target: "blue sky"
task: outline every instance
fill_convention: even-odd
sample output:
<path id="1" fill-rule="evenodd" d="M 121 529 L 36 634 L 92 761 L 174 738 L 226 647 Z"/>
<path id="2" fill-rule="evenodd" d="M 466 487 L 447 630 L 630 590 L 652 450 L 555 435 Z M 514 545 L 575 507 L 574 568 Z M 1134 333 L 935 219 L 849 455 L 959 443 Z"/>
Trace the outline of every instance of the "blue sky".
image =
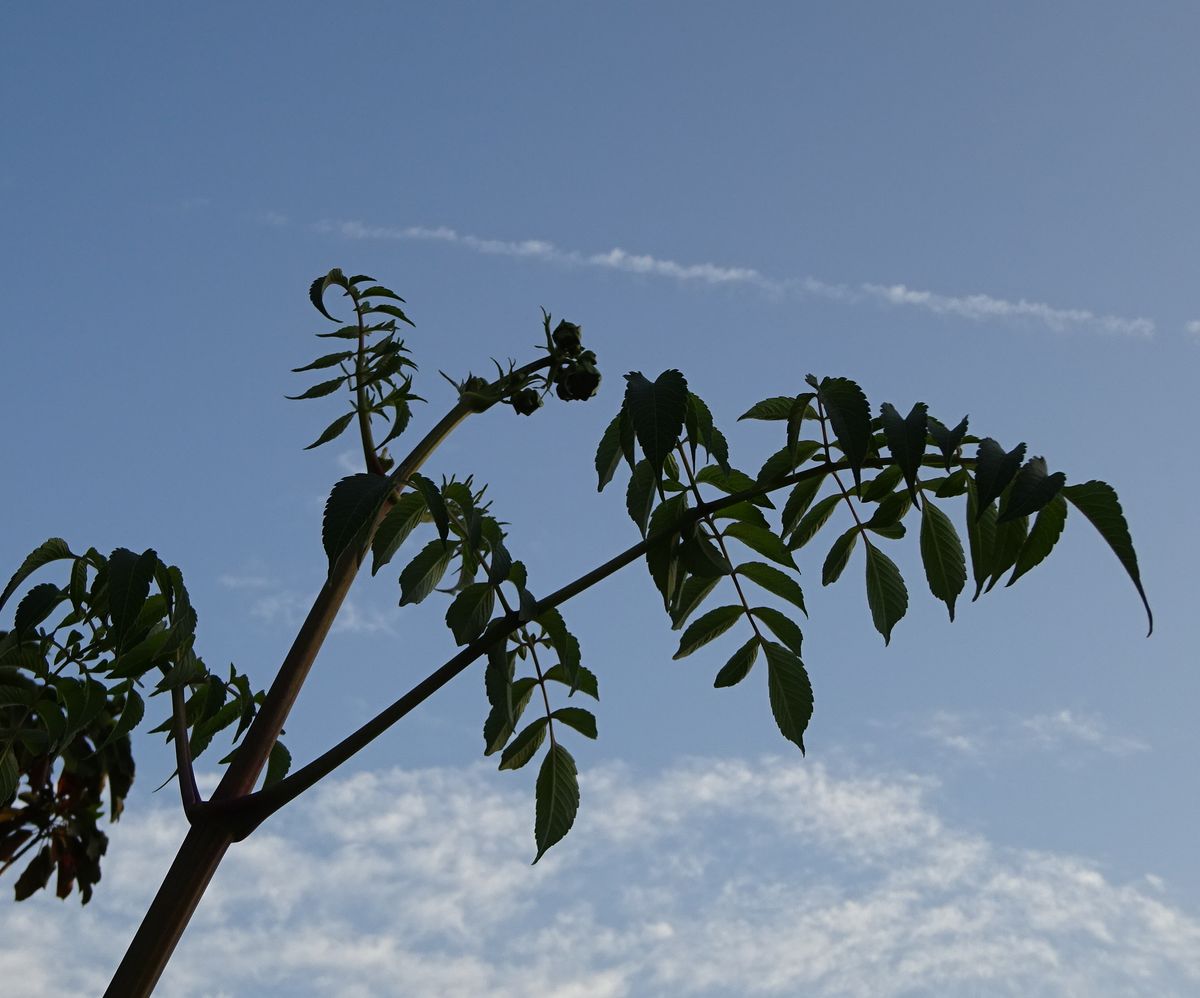
<path id="1" fill-rule="evenodd" d="M 289 5 L 22 9 L 9 14 L 0 47 L 6 142 L 0 172 L 7 329 L 0 392 L 5 420 L 0 565 L 11 565 L 51 534 L 98 548 L 152 546 L 183 569 L 201 616 L 199 648 L 211 665 L 232 660 L 265 685 L 321 579 L 320 509 L 332 483 L 355 468 L 350 444 L 302 452 L 338 406 L 283 401 L 305 383 L 287 372 L 320 352 L 306 283 L 332 265 L 373 274 L 408 298 L 426 427 L 453 401 L 438 372 L 484 371 L 491 356 L 529 358 L 543 307 L 581 323 L 606 380 L 588 405 L 551 405 L 528 422 L 499 411 L 469 423 L 429 466 L 485 480 L 536 591 L 546 593 L 637 539 L 618 489 L 596 495 L 591 457 L 630 371 L 680 367 L 730 437 L 734 462 L 752 472 L 780 445 L 770 427 L 734 421 L 757 398 L 798 391 L 807 372 L 855 377 L 874 403 L 928 401 L 931 413 L 1044 455 L 1074 481 L 1104 478 L 1120 492 L 1158 624 L 1147 641 L 1138 599 L 1111 554 L 1078 517 L 1046 566 L 945 621 L 908 543 L 897 556 L 914 597 L 887 650 L 870 625 L 857 562 L 827 591 L 818 582 L 827 539 L 805 553 L 806 656 L 818 703 L 802 760 L 774 729 L 760 675 L 729 692 L 710 688 L 725 644 L 672 663 L 675 641 L 643 569 L 635 566 L 565 611 L 601 684 L 600 740 L 577 747 L 584 795 L 576 831 L 532 871 L 532 778 L 479 767 L 482 679 L 469 673 L 374 745 L 296 816 L 282 815 L 221 874 L 163 987 L 166 994 L 696 994 L 1194 993 L 1200 980 L 1200 815 L 1196 809 L 1194 524 L 1188 417 L 1200 341 L 1195 45 L 1200 15 L 1192 5 L 753 5 L 479 5 Z M 42 996 L 95 990 L 182 832 L 168 793 L 149 794 L 174 765 L 161 744 L 140 742 L 138 787 L 90 911 L 44 899 L 0 913 L 10 945 L 0 964 Z M 436 603 L 400 610 L 393 571 L 360 580 L 287 730 L 296 758 L 311 757 L 441 662 L 453 647 Z M 31 968 L 69 933 L 79 933 L 78 964 Z M 211 946 L 229 952 L 227 980 L 200 981 Z M 748 956 L 712 964 L 713 949 Z"/>

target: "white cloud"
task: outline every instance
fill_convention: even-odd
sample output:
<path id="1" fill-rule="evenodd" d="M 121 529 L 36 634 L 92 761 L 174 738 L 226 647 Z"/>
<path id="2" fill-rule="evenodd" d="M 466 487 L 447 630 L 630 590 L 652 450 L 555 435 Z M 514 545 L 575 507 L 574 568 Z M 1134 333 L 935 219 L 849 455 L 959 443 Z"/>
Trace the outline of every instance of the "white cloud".
<path id="1" fill-rule="evenodd" d="M 358 221 L 325 222 L 317 223 L 316 230 L 354 239 L 434 241 L 458 245 L 485 254 L 535 259 L 561 265 L 599 268 L 711 285 L 747 285 L 775 295 L 789 293 L 800 297 L 813 296 L 848 304 L 874 302 L 894 306 L 908 306 L 972 321 L 1004 321 L 1037 325 L 1059 332 L 1074 328 L 1139 337 L 1152 336 L 1156 327 L 1152 319 L 1099 314 L 1087 309 L 1063 308 L 1023 299 L 1013 301 L 982 294 L 950 295 L 908 288 L 902 284 L 886 285 L 864 282 L 855 286 L 826 282 L 811 276 L 781 280 L 771 278 L 752 268 L 703 263 L 687 264 L 617 248 L 601 253 L 586 254 L 561 248 L 552 242 L 541 240 L 508 241 L 482 238 L 447 227 L 392 227 L 367 225 Z"/>
<path id="2" fill-rule="evenodd" d="M 1189 334 L 1200 337 L 1200 320 L 1193 320 L 1185 323 L 1185 329 Z"/>
<path id="3" fill-rule="evenodd" d="M 1101 715 L 1063 708 L 1057 711 L 1023 718 L 1012 715 L 987 718 L 941 710 L 914 727 L 920 735 L 963 757 L 984 761 L 999 753 L 1010 756 L 1015 752 L 1050 751 L 1061 764 L 1075 764 L 1084 756 L 1098 754 L 1124 756 L 1149 750 L 1150 746 L 1140 739 L 1114 732 Z"/>
<path id="4" fill-rule="evenodd" d="M 800 759 L 694 760 L 649 777 L 613 763 L 585 771 L 577 829 L 533 869 L 529 783 L 477 767 L 364 773 L 333 781 L 230 852 L 164 980 L 161 995 L 497 996 L 786 995 L 1182 995 L 1200 992 L 1200 920 L 1163 899 L 1163 886 L 1145 878 L 1117 884 L 1085 860 L 1069 855 L 1010 849 L 948 825 L 934 810 L 935 788 L 917 777 L 833 771 Z M 0 971 L 32 997 L 96 993 L 166 864 L 182 826 L 137 800 L 114 836 L 104 880 L 89 911 L 47 899 L 0 910 Z"/>

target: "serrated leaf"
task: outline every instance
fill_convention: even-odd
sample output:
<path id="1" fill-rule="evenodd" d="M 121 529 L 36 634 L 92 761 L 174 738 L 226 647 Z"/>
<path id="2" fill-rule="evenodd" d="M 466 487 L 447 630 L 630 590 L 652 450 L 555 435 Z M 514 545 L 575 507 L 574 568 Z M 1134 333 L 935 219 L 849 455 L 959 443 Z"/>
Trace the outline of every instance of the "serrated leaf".
<path id="1" fill-rule="evenodd" d="M 884 403 L 881 407 L 881 417 L 888 448 L 896 465 L 901 469 L 913 501 L 917 501 L 916 479 L 925 451 L 927 436 L 927 404 L 916 403 L 905 418 L 889 403 Z"/>
<path id="2" fill-rule="evenodd" d="M 888 528 L 898 523 L 905 516 L 912 506 L 912 499 L 907 491 L 898 491 L 884 498 L 864 525 L 872 529 L 881 530 Z"/>
<path id="3" fill-rule="evenodd" d="M 1115 490 L 1103 481 L 1094 480 L 1082 484 L 1065 487 L 1062 491 L 1067 500 L 1089 520 L 1116 555 L 1134 584 L 1146 610 L 1150 634 L 1153 629 L 1153 615 L 1141 581 L 1136 554 L 1122 509 Z"/>
<path id="4" fill-rule="evenodd" d="M 389 315 L 415 328 L 415 324 L 399 307 L 388 304 L 382 304 L 363 309 L 364 314 L 369 313 L 380 313 Z"/>
<path id="5" fill-rule="evenodd" d="M 638 371 L 626 375 L 627 382 L 624 406 L 630 417 L 637 440 L 653 471 L 655 483 L 659 480 L 666 458 L 677 444 L 682 433 L 687 409 L 688 390 L 686 380 L 680 371 L 671 369 L 664 372 L 652 383 Z"/>
<path id="6" fill-rule="evenodd" d="M 290 752 L 282 742 L 277 740 L 270 751 L 263 783 L 264 789 L 273 785 L 283 779 L 290 769 L 292 758 Z"/>
<path id="7" fill-rule="evenodd" d="M 31 588 L 19 602 L 14 617 L 14 632 L 19 636 L 30 634 L 40 624 L 41 624 L 67 596 L 57 585 L 50 583 L 42 583 Z"/>
<path id="8" fill-rule="evenodd" d="M 537 854 L 533 862 L 537 863 L 550 848 L 564 837 L 573 825 L 579 807 L 579 795 L 576 765 L 569 752 L 560 745 L 552 745 L 543 762 L 536 782 L 535 831 Z"/>
<path id="9" fill-rule="evenodd" d="M 724 507 L 715 511 L 710 514 L 713 519 L 729 519 L 747 522 L 765 529 L 769 529 L 769 523 L 758 507 L 746 501 L 742 501 L 729 506 Z"/>
<path id="10" fill-rule="evenodd" d="M 555 608 L 546 611 L 537 618 L 537 622 L 543 629 L 559 659 L 559 663 L 571 678 L 571 693 L 577 688 L 576 682 L 581 661 L 581 652 L 578 640 L 569 630 L 559 610 Z"/>
<path id="11" fill-rule="evenodd" d="M 122 643 L 130 626 L 136 619 L 149 594 L 150 585 L 158 559 L 156 554 L 151 548 L 139 555 L 127 549 L 117 548 L 109 556 L 107 568 L 107 581 L 109 612 L 118 644 Z"/>
<path id="12" fill-rule="evenodd" d="M 691 575 L 701 577 L 718 577 L 731 574 L 732 566 L 718 548 L 698 531 L 680 545 L 678 555 L 680 560 Z"/>
<path id="13" fill-rule="evenodd" d="M 560 721 L 592 740 L 597 738 L 597 729 L 595 716 L 589 711 L 583 708 L 575 707 L 563 707 L 553 711 L 551 715 L 552 719 Z"/>
<path id="14" fill-rule="evenodd" d="M 871 446 L 871 417 L 869 404 L 861 388 L 854 382 L 845 378 L 825 378 L 819 383 L 818 396 L 845 458 L 849 464 L 857 486 L 861 481 L 861 469 Z"/>
<path id="15" fill-rule="evenodd" d="M 824 481 L 825 475 L 814 475 L 813 477 L 797 483 L 793 488 L 785 503 L 781 517 L 781 531 L 783 536 L 787 537 L 806 512 L 818 493 Z"/>
<path id="16" fill-rule="evenodd" d="M 347 429 L 356 414 L 352 411 L 342 415 L 329 424 L 316 440 L 306 446 L 304 450 L 313 449 L 335 439 Z"/>
<path id="17" fill-rule="evenodd" d="M 490 583 L 475 583 L 464 588 L 456 597 L 447 610 L 446 621 L 454 636 L 456 643 L 460 645 L 468 644 L 482 633 L 491 618 L 495 603 L 495 590 Z"/>
<path id="18" fill-rule="evenodd" d="M 907 590 L 896 564 L 874 545 L 868 545 L 866 553 L 866 582 L 868 601 L 874 625 L 885 640 L 885 645 L 889 643 L 893 627 L 906 613 L 908 602 Z"/>
<path id="19" fill-rule="evenodd" d="M 485 745 L 485 756 L 501 751 L 508 742 L 513 732 L 537 687 L 537 681 L 531 677 L 522 677 L 509 685 L 505 701 L 494 704 L 484 724 L 483 733 Z"/>
<path id="20" fill-rule="evenodd" d="M 967 500 L 967 525 L 968 543 L 973 579 L 976 587 L 972 599 L 978 599 L 988 578 L 996 532 L 996 507 L 992 503 L 980 512 L 975 484 L 972 480 L 968 485 Z"/>
<path id="21" fill-rule="evenodd" d="M 705 402 L 693 393 L 689 392 L 687 412 L 685 420 L 692 443 L 692 453 L 695 458 L 697 442 L 704 447 L 709 456 L 716 461 L 724 470 L 728 470 L 728 445 L 723 434 L 715 427 L 711 413 Z"/>
<path id="22" fill-rule="evenodd" d="M 1062 471 L 1049 475 L 1046 462 L 1043 457 L 1033 457 L 1019 470 L 1001 504 L 997 522 L 1002 524 L 1010 520 L 1036 513 L 1055 497 L 1065 484 L 1066 479 Z"/>
<path id="23" fill-rule="evenodd" d="M 742 607 L 730 605 L 708 611 L 688 626 L 681 637 L 679 647 L 673 656 L 674 660 L 682 659 L 704 645 L 717 638 L 735 624 L 743 612 Z"/>
<path id="24" fill-rule="evenodd" d="M 373 561 L 372 566 L 372 575 L 389 562 L 406 539 L 421 521 L 428 507 L 421 492 L 409 491 L 403 494 L 381 522 L 372 540 Z"/>
<path id="25" fill-rule="evenodd" d="M 829 519 L 841 497 L 835 494 L 827 497 L 815 504 L 800 520 L 792 532 L 787 544 L 789 551 L 794 551 L 804 546 L 824 525 Z"/>
<path id="26" fill-rule="evenodd" d="M 27 899 L 39 890 L 45 888 L 55 868 L 55 862 L 52 855 L 50 846 L 44 846 L 29 863 L 14 883 L 15 900 L 19 902 Z"/>
<path id="27" fill-rule="evenodd" d="M 822 585 L 827 586 L 835 582 L 843 572 L 856 545 L 860 532 L 859 528 L 855 525 L 844 532 L 836 539 L 827 555 L 822 568 Z"/>
<path id="28" fill-rule="evenodd" d="M 1021 465 L 1025 450 L 1025 444 L 1021 443 L 1007 454 L 993 438 L 985 438 L 979 443 L 976 461 L 975 478 L 979 511 L 986 509 L 1003 491 L 1016 474 Z"/>
<path id="29" fill-rule="evenodd" d="M 688 616 L 697 609 L 719 581 L 719 576 L 699 578 L 694 577 L 686 579 L 680 591 L 679 597 L 672 611 L 672 629 L 678 630 L 685 623 Z"/>
<path id="30" fill-rule="evenodd" d="M 793 742 L 804 752 L 803 737 L 812 715 L 814 700 L 810 681 L 801 659 L 784 646 L 771 642 L 765 642 L 764 646 L 768 667 L 768 683 L 770 703 L 775 720 L 783 736 Z"/>
<path id="31" fill-rule="evenodd" d="M 309 364 L 298 368 L 292 369 L 292 373 L 301 373 L 314 370 L 320 370 L 335 366 L 353 357 L 353 351 L 342 351 L 337 353 L 328 354 L 318 358 Z"/>
<path id="32" fill-rule="evenodd" d="M 326 381 L 313 386 L 298 396 L 284 396 L 289 400 L 300 400 L 318 398 L 329 395 L 338 390 L 346 380 L 346 375 Z"/>
<path id="33" fill-rule="evenodd" d="M 771 531 L 743 522 L 736 522 L 726 527 L 723 533 L 726 538 L 734 538 L 760 554 L 786 567 L 795 569 L 796 565 L 787 547 L 782 540 Z"/>
<path id="34" fill-rule="evenodd" d="M 710 465 L 697 472 L 696 479 L 698 483 L 711 485 L 721 491 L 731 495 L 740 492 L 757 488 L 757 483 L 742 471 L 731 468 L 724 470 L 716 466 Z M 757 506 L 764 508 L 774 508 L 773 504 L 766 495 L 759 494 L 747 500 Z"/>
<path id="35" fill-rule="evenodd" d="M 429 479 L 419 474 L 412 474 L 409 480 L 410 486 L 416 489 L 424 497 L 427 509 L 432 517 L 440 537 L 444 543 L 449 535 L 449 515 L 440 489 Z"/>
<path id="36" fill-rule="evenodd" d="M 768 458 L 758 473 L 757 482 L 763 484 L 774 482 L 786 476 L 810 458 L 821 448 L 817 441 L 805 440 L 793 445 L 786 446 Z"/>
<path id="37" fill-rule="evenodd" d="M 939 498 L 950 498 L 962 495 L 967 491 L 969 475 L 965 468 L 960 468 L 952 473 L 939 484 L 934 494 Z"/>
<path id="38" fill-rule="evenodd" d="M 39 568 L 54 561 L 75 557 L 64 540 L 53 536 L 37 547 L 25 558 L 0 595 L 0 609 L 4 605 L 23 581 Z"/>
<path id="39" fill-rule="evenodd" d="M 455 551 L 455 546 L 443 544 L 440 540 L 433 540 L 428 543 L 405 568 L 400 575 L 401 596 L 400 605 L 416 604 L 424 600 L 434 589 L 444 576 Z"/>
<path id="40" fill-rule="evenodd" d="M 548 722 L 547 716 L 538 718 L 525 727 L 512 741 L 502 754 L 499 766 L 501 770 L 509 769 L 513 770 L 521 768 L 533 758 L 544 739 Z"/>
<path id="41" fill-rule="evenodd" d="M 334 486 L 326 503 L 322 526 L 322 541 L 331 569 L 346 549 L 359 547 L 365 540 L 384 501 L 393 489 L 392 483 L 387 476 L 370 473 L 359 473 L 342 479 Z"/>
<path id="42" fill-rule="evenodd" d="M 1028 517 L 1020 517 L 997 525 L 988 580 L 985 591 L 990 592 L 1001 576 L 1012 569 L 1028 535 Z"/>
<path id="43" fill-rule="evenodd" d="M 137 691 L 131 687 L 126 691 L 123 707 L 116 724 L 101 744 L 97 746 L 97 751 L 118 740 L 131 732 L 143 720 L 145 708 L 143 699 Z"/>
<path id="44" fill-rule="evenodd" d="M 952 463 L 967 433 L 969 417 L 965 416 L 953 429 L 949 429 L 935 417 L 927 416 L 927 429 L 944 457 L 946 471 L 950 471 Z"/>
<path id="45" fill-rule="evenodd" d="M 735 652 L 717 674 L 714 680 L 714 688 L 720 688 L 731 687 L 742 681 L 747 675 L 757 659 L 760 643 L 758 637 L 753 637 L 744 645 Z"/>
<path id="46" fill-rule="evenodd" d="M 864 483 L 859 490 L 859 496 L 863 502 L 878 502 L 892 494 L 895 488 L 903 478 L 904 473 L 898 465 L 890 465 L 885 468 L 874 478 Z"/>
<path id="47" fill-rule="evenodd" d="M 966 580 L 966 564 L 962 543 L 949 517 L 926 498 L 923 509 L 920 536 L 920 549 L 928 583 L 933 596 L 946 603 L 950 620 L 954 620 L 956 600 L 963 590 Z"/>
<path id="48" fill-rule="evenodd" d="M 545 681 L 555 681 L 574 688 L 568 695 L 578 691 L 598 700 L 598 680 L 595 674 L 582 665 L 576 667 L 574 671 L 574 680 L 559 663 L 544 672 L 543 677 Z"/>
<path id="49" fill-rule="evenodd" d="M 655 494 L 655 471 L 648 460 L 640 460 L 636 465 L 627 487 L 626 502 L 628 512 L 644 537 L 647 532 L 647 526 Z"/>
<path id="50" fill-rule="evenodd" d="M 0 749 L 0 807 L 6 807 L 14 798 L 19 784 L 20 773 L 12 747 L 7 745 Z"/>
<path id="51" fill-rule="evenodd" d="M 602 492 L 605 486 L 611 481 L 622 458 L 621 433 L 624 410 L 622 409 L 607 427 L 598 446 L 595 461 L 595 466 L 598 476 L 598 492 Z"/>
<path id="52" fill-rule="evenodd" d="M 795 396 L 776 396 L 764 399 L 756 403 L 738 418 L 738 421 L 749 419 L 773 421 L 787 420 L 796 400 Z"/>
<path id="53" fill-rule="evenodd" d="M 773 594 L 795 605 L 807 616 L 802 589 L 798 583 L 781 570 L 761 562 L 747 562 L 737 567 L 736 572 L 738 576 L 749 579 Z"/>
<path id="54" fill-rule="evenodd" d="M 1005 586 L 1010 586 L 1019 578 L 1038 565 L 1049 555 L 1062 533 L 1067 518 L 1068 506 L 1062 495 L 1056 495 L 1039 511 L 1031 529 L 1017 557 L 1012 574 Z"/>
<path id="55" fill-rule="evenodd" d="M 340 276 L 340 272 L 331 271 L 329 275 L 323 275 L 314 280 L 310 286 L 309 293 L 310 300 L 314 306 L 325 318 L 335 322 L 339 321 L 326 310 L 323 301 L 323 293 L 330 284 L 335 282 L 330 280 L 335 272 Z"/>
<path id="56" fill-rule="evenodd" d="M 795 654 L 800 655 L 802 651 L 803 636 L 800 627 L 789 617 L 775 608 L 767 607 L 755 607 L 751 609 L 752 615 L 766 625 L 775 636 Z"/>
<path id="57" fill-rule="evenodd" d="M 378 285 L 374 285 L 359 292 L 359 297 L 363 299 L 374 297 L 382 297 L 394 299 L 403 303 L 405 300 L 388 288 Z"/>

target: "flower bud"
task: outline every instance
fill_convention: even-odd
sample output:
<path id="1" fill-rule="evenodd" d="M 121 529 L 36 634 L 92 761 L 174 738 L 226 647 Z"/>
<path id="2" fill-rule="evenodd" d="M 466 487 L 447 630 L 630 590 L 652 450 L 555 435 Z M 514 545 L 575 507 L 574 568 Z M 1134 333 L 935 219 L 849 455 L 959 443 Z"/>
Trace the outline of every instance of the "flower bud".
<path id="1" fill-rule="evenodd" d="M 581 335 L 581 326 L 564 320 L 559 322 L 552 335 L 553 342 L 557 352 L 565 356 L 573 357 L 580 353 L 582 340 Z"/>
<path id="2" fill-rule="evenodd" d="M 540 393 L 535 389 L 529 388 L 514 393 L 511 399 L 511 405 L 517 413 L 525 416 L 532 415 L 542 404 Z"/>

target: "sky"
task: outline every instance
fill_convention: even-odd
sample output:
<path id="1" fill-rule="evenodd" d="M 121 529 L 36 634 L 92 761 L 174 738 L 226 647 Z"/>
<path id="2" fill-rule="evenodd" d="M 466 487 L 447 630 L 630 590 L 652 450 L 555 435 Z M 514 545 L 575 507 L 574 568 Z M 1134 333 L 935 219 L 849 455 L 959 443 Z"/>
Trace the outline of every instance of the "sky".
<path id="1" fill-rule="evenodd" d="M 0 39 L 5 154 L 0 161 L 0 260 L 5 278 L 0 572 L 50 535 L 79 546 L 153 548 L 183 570 L 200 616 L 198 651 L 267 685 L 323 576 L 320 513 L 332 483 L 359 469 L 350 442 L 302 452 L 342 403 L 285 401 L 309 383 L 290 371 L 323 352 L 307 283 L 331 267 L 371 274 L 406 297 L 421 395 L 412 433 L 430 426 L 455 400 L 439 369 L 457 378 L 536 356 L 542 309 L 580 323 L 605 377 L 587 405 L 554 401 L 528 421 L 497 410 L 467 422 L 426 468 L 484 481 L 536 594 L 549 592 L 637 540 L 619 484 L 597 495 L 592 458 L 630 372 L 680 368 L 730 438 L 733 464 L 753 473 L 781 444 L 777 426 L 736 420 L 758 398 L 799 392 L 807 373 L 855 378 L 874 404 L 928 402 L 932 415 L 1041 455 L 1075 482 L 1103 478 L 1121 495 L 1156 618 L 1154 636 L 1115 557 L 1078 516 L 1045 566 L 961 609 L 953 625 L 927 590 L 912 536 L 894 545 L 912 604 L 886 649 L 869 621 L 859 559 L 827 590 L 819 567 L 837 526 L 803 552 L 805 655 L 817 702 L 802 758 L 773 724 L 761 669 L 732 691 L 711 688 L 740 631 L 682 661 L 645 569 L 636 565 L 563 607 L 600 685 L 597 742 L 574 741 L 583 798 L 574 831 L 533 869 L 533 769 L 500 773 L 482 756 L 483 676 L 471 670 L 229 855 L 161 983 L 163 995 L 1188 995 L 1200 990 L 1200 883 L 1194 591 L 1196 473 L 1186 421 L 1200 348 L 1195 45 L 1200 16 L 1193 4 L 436 4 L 209 4 L 200 9 L 75 4 L 15 8 Z M 137 738 L 138 780 L 89 907 L 45 897 L 0 909 L 0 978 L 38 998 L 100 991 L 183 834 L 165 746 Z M 296 760 L 314 757 L 440 664 L 454 649 L 440 602 L 397 608 L 399 562 L 357 584 L 286 729 Z"/>

